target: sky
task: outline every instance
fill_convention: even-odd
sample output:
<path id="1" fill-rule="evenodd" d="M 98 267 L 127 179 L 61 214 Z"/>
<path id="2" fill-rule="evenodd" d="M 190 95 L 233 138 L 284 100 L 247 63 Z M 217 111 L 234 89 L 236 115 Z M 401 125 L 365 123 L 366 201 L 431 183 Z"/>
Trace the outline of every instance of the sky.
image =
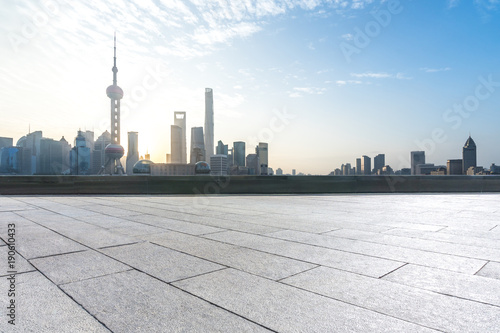
<path id="1" fill-rule="evenodd" d="M 121 121 L 121 143 L 127 149 L 127 131 L 139 131 L 139 154 L 149 152 L 154 162 L 164 163 L 166 154 L 170 152 L 170 131 L 175 111 L 187 111 L 188 148 L 190 127 L 204 126 L 204 91 L 208 87 L 214 90 L 215 144 L 219 139 L 231 147 L 234 141 L 246 141 L 246 154 L 253 153 L 258 142 L 269 142 L 269 166 L 291 174 L 292 169 L 307 174 L 327 174 L 347 162 L 354 166 L 357 157 L 385 154 L 387 163 L 395 170 L 410 166 L 410 151 L 425 150 L 427 162 L 445 166 L 447 159 L 461 159 L 462 148 L 470 133 L 478 148 L 478 165 L 488 167 L 493 163 L 500 164 L 500 0 L 184 0 L 90 0 L 83 2 L 60 0 L 0 0 L 0 136 L 13 138 L 15 142 L 29 131 L 41 130 L 44 137 L 58 139 L 64 136 L 72 145 L 78 130 L 93 130 L 96 138 L 109 127 L 110 103 L 105 93 L 106 87 L 112 84 L 113 34 L 117 36 L 118 85 L 124 90 Z"/>

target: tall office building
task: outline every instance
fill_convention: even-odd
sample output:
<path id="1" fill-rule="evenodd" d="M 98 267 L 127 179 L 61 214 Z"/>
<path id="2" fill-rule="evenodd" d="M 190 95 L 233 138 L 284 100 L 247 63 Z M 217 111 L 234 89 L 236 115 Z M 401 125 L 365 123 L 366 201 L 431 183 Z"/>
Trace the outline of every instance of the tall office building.
<path id="1" fill-rule="evenodd" d="M 423 151 L 412 151 L 411 154 L 411 175 L 417 175 L 417 166 L 420 164 L 425 164 L 425 152 Z"/>
<path id="2" fill-rule="evenodd" d="M 361 174 L 364 175 L 371 175 L 371 158 L 367 156 L 363 155 L 361 158 Z"/>
<path id="3" fill-rule="evenodd" d="M 227 156 L 225 155 L 214 155 L 210 157 L 210 163 L 211 175 L 219 176 L 223 176 L 227 175 L 228 166 L 227 163 Z"/>
<path id="4" fill-rule="evenodd" d="M 75 143 L 74 147 L 70 150 L 70 169 L 72 175 L 89 175 L 91 171 L 91 163 L 90 155 L 91 157 L 90 149 L 87 145 L 85 137 L 81 131 L 78 131 L 78 135 L 75 139 Z"/>
<path id="5" fill-rule="evenodd" d="M 260 165 L 261 165 L 259 157 L 257 154 L 248 154 L 246 157 L 246 166 L 248 167 L 249 171 L 249 175 L 259 175 L 261 174 Z"/>
<path id="6" fill-rule="evenodd" d="M 101 134 L 94 143 L 94 149 L 92 153 L 92 174 L 98 174 L 102 169 L 102 173 L 107 174 L 111 174 L 111 166 L 109 163 L 105 168 L 106 158 L 105 153 L 105 149 L 111 142 L 111 134 L 107 130 Z"/>
<path id="7" fill-rule="evenodd" d="M 228 155 L 229 154 L 228 145 L 224 145 L 222 141 L 220 139 L 216 148 L 216 154 Z"/>
<path id="8" fill-rule="evenodd" d="M 205 88 L 205 124 L 204 129 L 205 141 L 204 139 L 205 145 L 206 158 L 208 161 L 214 153 L 214 111 L 213 94 L 213 90 L 210 88 Z"/>
<path id="9" fill-rule="evenodd" d="M 171 125 L 171 163 L 180 164 L 182 163 L 182 128 L 178 126 L 174 125 Z"/>
<path id="10" fill-rule="evenodd" d="M 356 161 L 356 175 L 361 175 L 361 158 L 357 158 Z"/>
<path id="11" fill-rule="evenodd" d="M 266 143 L 260 142 L 257 147 L 256 152 L 259 158 L 260 164 L 260 174 L 263 175 L 268 175 L 268 143 Z"/>
<path id="12" fill-rule="evenodd" d="M 346 163 L 345 166 L 343 163 L 342 168 L 342 174 L 345 176 L 351 175 L 352 174 L 351 165 L 350 163 Z"/>
<path id="13" fill-rule="evenodd" d="M 205 157 L 204 136 L 203 131 L 203 127 L 191 127 L 191 137 L 190 160 L 190 164 L 194 164 L 200 161 L 206 161 Z"/>
<path id="14" fill-rule="evenodd" d="M 385 166 L 385 154 L 378 154 L 378 155 L 374 157 L 374 170 L 376 174 L 380 169 L 381 171 L 384 166 Z"/>
<path id="15" fill-rule="evenodd" d="M 36 174 L 51 175 L 59 175 L 66 171 L 69 167 L 69 150 L 70 152 L 69 145 L 64 138 L 58 141 L 51 139 L 46 138 L 42 138 L 40 142 L 40 147 L 39 168 Z"/>
<path id="16" fill-rule="evenodd" d="M 94 133 L 93 131 L 85 130 L 87 131 L 82 131 L 82 134 L 85 138 L 87 147 L 90 148 L 91 151 L 94 150 L 94 143 L 95 145 L 94 138 Z"/>
<path id="17" fill-rule="evenodd" d="M 473 167 L 477 167 L 477 156 L 476 145 L 473 139 L 472 139 L 470 135 L 463 148 L 463 173 L 467 175 L 467 171 L 471 166 Z"/>
<path id="18" fill-rule="evenodd" d="M 30 175 L 37 174 L 39 169 L 40 160 L 39 159 L 41 150 L 40 145 L 42 137 L 42 131 L 37 131 L 29 133 L 25 136 L 21 137 L 17 142 L 16 146 L 24 148 L 21 151 L 22 157 L 18 160 L 23 164 L 19 167 L 22 171 L 22 174 Z"/>
<path id="19" fill-rule="evenodd" d="M 455 159 L 453 160 L 448 160 L 447 163 L 447 175 L 462 175 L 464 174 L 463 169 L 463 160 L 459 159 Z"/>
<path id="20" fill-rule="evenodd" d="M 245 157 L 246 159 L 245 150 L 245 142 L 238 141 L 233 143 L 233 153 L 234 165 L 244 167 L 245 165 Z"/>
<path id="21" fill-rule="evenodd" d="M 187 164 L 187 154 L 186 133 L 186 112 L 176 111 L 178 112 L 174 112 L 174 125 L 177 126 L 181 128 L 181 152 L 180 161 L 179 163 Z"/>
<path id="22" fill-rule="evenodd" d="M 0 149 L 4 147 L 12 147 L 13 145 L 13 138 L 1 137 L 0 138 Z"/>
<path id="23" fill-rule="evenodd" d="M 133 167 L 135 163 L 139 161 L 138 142 L 138 132 L 128 132 L 128 149 L 126 161 L 126 172 L 129 176 L 133 174 Z"/>

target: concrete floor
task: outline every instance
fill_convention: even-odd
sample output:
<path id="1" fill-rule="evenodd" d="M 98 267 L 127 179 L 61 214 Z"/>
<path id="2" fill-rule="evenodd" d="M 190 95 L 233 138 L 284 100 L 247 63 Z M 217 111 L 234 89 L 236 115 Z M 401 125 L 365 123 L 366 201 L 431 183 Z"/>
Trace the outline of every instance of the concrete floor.
<path id="1" fill-rule="evenodd" d="M 320 332 L 403 332 L 426 331 L 467 332 L 500 332 L 500 194 L 386 195 L 238 196 L 0 196 L 0 280 L 1 332 Z M 8 224 L 15 224 L 15 267 L 8 267 Z M 11 300 L 15 301 L 15 327 L 8 323 L 7 308 Z M 16 270 L 15 280 L 9 280 L 8 270 Z M 9 297 L 8 292 L 14 286 L 15 296 Z"/>

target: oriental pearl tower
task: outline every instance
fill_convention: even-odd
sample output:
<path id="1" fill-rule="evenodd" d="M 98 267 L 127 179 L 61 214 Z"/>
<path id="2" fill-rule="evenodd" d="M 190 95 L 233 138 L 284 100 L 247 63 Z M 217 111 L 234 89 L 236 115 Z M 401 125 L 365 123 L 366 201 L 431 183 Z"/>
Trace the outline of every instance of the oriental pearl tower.
<path id="1" fill-rule="evenodd" d="M 118 70 L 116 66 L 116 33 L 114 39 L 114 65 L 112 69 L 113 75 L 113 84 L 106 89 L 106 93 L 111 101 L 111 143 L 105 147 L 106 164 L 101 168 L 100 175 L 111 165 L 111 174 L 125 174 L 119 158 L 124 156 L 124 149 L 120 144 L 120 101 L 123 97 L 124 94 L 122 89 L 117 84 L 117 74 Z"/>

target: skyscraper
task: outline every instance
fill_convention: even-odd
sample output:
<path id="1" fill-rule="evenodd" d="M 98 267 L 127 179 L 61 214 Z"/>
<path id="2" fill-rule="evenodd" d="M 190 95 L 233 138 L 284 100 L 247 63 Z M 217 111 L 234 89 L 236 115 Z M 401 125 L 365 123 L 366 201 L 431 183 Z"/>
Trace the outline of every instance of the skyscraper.
<path id="1" fill-rule="evenodd" d="M 260 162 L 259 156 L 256 154 L 248 154 L 246 157 L 246 166 L 248 167 L 250 176 L 251 175 L 259 175 L 261 174 L 260 167 L 261 163 Z"/>
<path id="2" fill-rule="evenodd" d="M 171 125 L 171 163 L 175 163 L 178 164 L 182 163 L 182 128 L 178 126 L 174 125 Z"/>
<path id="3" fill-rule="evenodd" d="M 133 174 L 133 167 L 135 163 L 139 161 L 138 142 L 138 132 L 128 132 L 128 149 L 126 161 L 126 172 L 129 176 Z"/>
<path id="4" fill-rule="evenodd" d="M 361 175 L 361 158 L 357 158 L 356 161 L 356 175 Z"/>
<path id="5" fill-rule="evenodd" d="M 374 157 L 374 170 L 376 174 L 380 169 L 381 171 L 384 166 L 385 166 L 385 154 L 378 154 L 378 155 Z"/>
<path id="6" fill-rule="evenodd" d="M 116 66 L 116 34 L 114 37 L 114 65 L 112 69 L 113 75 L 113 84 L 106 89 L 106 95 L 110 98 L 111 102 L 111 144 L 105 148 L 106 161 L 106 165 L 111 164 L 111 173 L 123 174 L 123 168 L 119 159 L 123 156 L 124 150 L 120 143 L 120 101 L 123 97 L 123 91 L 117 84 L 117 74 L 118 70 Z M 105 166 L 102 171 L 104 171 Z"/>
<path id="7" fill-rule="evenodd" d="M 473 139 L 472 139 L 470 135 L 463 148 L 463 170 L 464 174 L 467 174 L 467 170 L 471 167 L 477 167 L 477 156 L 476 145 Z"/>
<path id="8" fill-rule="evenodd" d="M 203 131 L 203 127 L 191 127 L 191 139 L 190 160 L 190 164 L 194 164 L 200 161 L 206 161 L 205 157 L 204 136 Z"/>
<path id="9" fill-rule="evenodd" d="M 204 129 L 205 141 L 204 139 L 205 145 L 206 158 L 208 161 L 214 153 L 214 111 L 213 94 L 213 90 L 210 88 L 206 88 L 205 93 L 205 124 Z"/>
<path id="10" fill-rule="evenodd" d="M 257 147 L 257 154 L 259 158 L 260 164 L 260 174 L 263 175 L 268 175 L 268 143 L 266 143 L 260 142 Z"/>
<path id="11" fill-rule="evenodd" d="M 370 175 L 371 173 L 371 158 L 367 156 L 363 155 L 361 159 L 361 174 L 364 175 Z"/>
<path id="12" fill-rule="evenodd" d="M 94 144 L 94 149 L 92 153 L 92 173 L 95 174 L 102 173 L 107 174 L 111 174 L 111 167 L 109 164 L 105 167 L 106 162 L 105 149 L 111 142 L 111 135 L 107 130 L 101 134 L 97 139 Z"/>
<path id="13" fill-rule="evenodd" d="M 214 155 L 210 157 L 210 163 L 211 175 L 220 176 L 228 175 L 227 174 L 227 168 L 228 170 L 227 161 L 227 156 L 225 155 Z"/>
<path id="14" fill-rule="evenodd" d="M 412 151 L 411 154 L 411 175 L 416 175 L 417 173 L 417 165 L 421 164 L 425 164 L 425 152 L 423 151 Z"/>
<path id="15" fill-rule="evenodd" d="M 0 138 L 0 149 L 4 147 L 12 147 L 13 145 L 13 138 L 1 137 Z"/>
<path id="16" fill-rule="evenodd" d="M 220 139 L 216 148 L 216 154 L 228 155 L 229 154 L 228 145 L 224 145 L 222 141 Z"/>
<path id="17" fill-rule="evenodd" d="M 245 157 L 246 159 L 245 150 L 245 142 L 237 141 L 239 142 L 234 142 L 233 147 L 233 153 L 234 165 L 236 166 L 240 166 L 244 167 L 245 165 Z"/>
<path id="18" fill-rule="evenodd" d="M 178 112 L 174 112 L 174 125 L 175 125 L 181 128 L 181 150 L 180 161 L 179 163 L 187 164 L 187 154 L 186 133 L 186 112 L 176 111 Z"/>
<path id="19" fill-rule="evenodd" d="M 78 135 L 75 139 L 75 143 L 74 147 L 70 150 L 70 169 L 72 175 L 86 175 L 90 174 L 91 170 L 90 148 L 87 146 L 86 139 L 81 131 L 78 131 Z"/>
<path id="20" fill-rule="evenodd" d="M 70 158 L 69 150 L 70 152 L 69 145 L 64 138 L 58 141 L 52 139 L 46 138 L 42 138 L 40 142 L 40 148 L 39 167 L 38 174 L 51 175 L 56 175 L 61 174 L 67 170 L 69 166 L 69 156 Z"/>

